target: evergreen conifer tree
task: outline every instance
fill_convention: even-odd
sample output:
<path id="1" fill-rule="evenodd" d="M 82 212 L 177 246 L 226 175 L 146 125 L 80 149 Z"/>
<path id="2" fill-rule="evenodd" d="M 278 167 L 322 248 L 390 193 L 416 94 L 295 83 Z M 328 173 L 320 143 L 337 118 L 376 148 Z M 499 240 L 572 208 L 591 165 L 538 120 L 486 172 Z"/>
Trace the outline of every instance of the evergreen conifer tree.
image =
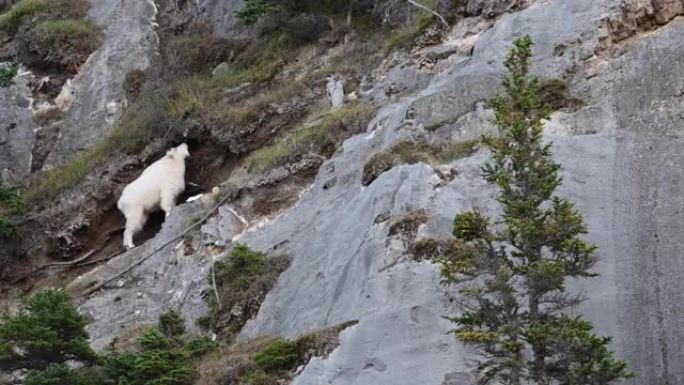
<path id="1" fill-rule="evenodd" d="M 87 322 L 84 317 L 80 315 L 72 303 L 68 294 L 63 289 L 51 289 L 38 292 L 22 300 L 22 306 L 19 312 L 14 316 L 5 315 L 0 318 L 0 370 L 11 370 L 23 368 L 37 370 L 42 370 L 53 364 L 62 364 L 68 361 L 93 362 L 96 358 L 95 353 L 91 350 L 85 328 Z"/>
<path id="2" fill-rule="evenodd" d="M 606 385 L 620 379 L 632 376 L 625 362 L 615 359 L 609 347 L 610 338 L 594 335 L 592 324 L 580 316 L 573 316 L 569 310 L 581 303 L 581 297 L 566 292 L 566 279 L 597 276 L 590 270 L 596 263 L 596 246 L 580 238 L 588 232 L 583 219 L 571 201 L 553 194 L 562 182 L 559 165 L 553 161 L 551 144 L 543 142 L 543 121 L 549 118 L 549 110 L 539 96 L 539 80 L 528 75 L 532 44 L 530 36 L 517 38 L 504 63 L 508 72 L 503 81 L 505 95 L 494 98 L 489 105 L 495 112 L 494 122 L 499 129 L 499 136 L 483 136 L 483 144 L 491 151 L 493 159 L 482 167 L 484 179 L 498 188 L 497 200 L 503 212 L 501 220 L 494 222 L 477 210 L 459 214 L 454 218 L 453 231 L 456 241 L 455 251 L 441 260 L 443 283 L 458 287 L 460 314 L 450 319 L 456 326 L 454 332 L 460 341 L 477 347 L 483 358 L 477 363 L 481 384 L 501 383 L 509 385 L 531 384 L 546 385 Z"/>

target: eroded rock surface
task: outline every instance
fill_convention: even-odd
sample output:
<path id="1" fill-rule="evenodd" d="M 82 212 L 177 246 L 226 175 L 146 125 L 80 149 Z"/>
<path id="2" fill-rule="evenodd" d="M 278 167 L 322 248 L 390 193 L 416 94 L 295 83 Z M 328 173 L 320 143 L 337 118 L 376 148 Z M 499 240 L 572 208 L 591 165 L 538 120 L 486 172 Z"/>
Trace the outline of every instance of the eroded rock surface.
<path id="1" fill-rule="evenodd" d="M 472 45 L 472 53 L 441 57 L 428 78 L 415 83 L 419 88 L 384 106 L 365 132 L 346 141 L 341 150 L 321 167 L 315 181 L 294 206 L 269 221 L 251 227 L 239 240 L 263 251 L 275 250 L 293 257 L 292 263 L 266 298 L 257 316 L 246 325 L 239 338 L 267 335 L 296 336 L 313 329 L 328 327 L 353 319 L 360 322 L 340 333 L 340 346 L 325 359 L 313 359 L 295 380 L 295 384 L 358 384 L 399 385 L 468 383 L 467 351 L 447 333 L 451 325 L 441 317 L 451 311 L 440 286 L 438 266 L 427 261 L 413 262 L 402 245 L 388 241 L 390 223 L 411 210 L 424 209 L 430 220 L 418 230 L 418 238 L 449 236 L 454 214 L 478 205 L 488 214 L 496 215 L 495 191 L 481 179 L 479 166 L 488 158 L 484 151 L 449 164 L 451 178 L 423 163 L 394 167 L 363 188 L 360 175 L 367 159 L 403 139 L 435 135 L 443 139 L 467 140 L 491 129 L 482 102 L 498 93 L 502 61 L 513 37 L 529 33 L 535 41 L 533 71 L 543 77 L 563 77 L 586 105 L 578 110 L 557 112 L 547 126 L 547 137 L 553 141 L 557 160 L 563 165 L 565 182 L 560 193 L 576 201 L 590 228 L 588 239 L 600 245 L 599 279 L 573 282 L 572 289 L 585 291 L 590 299 L 579 309 L 596 323 L 598 332 L 614 337 L 613 347 L 639 376 L 624 383 L 632 385 L 676 385 L 684 383 L 684 331 L 684 320 L 678 313 L 684 303 L 682 249 L 684 167 L 683 133 L 684 25 L 675 18 L 646 34 L 635 33 L 628 44 L 607 56 L 596 55 L 606 35 L 605 20 L 623 6 L 622 0 L 548 0 L 535 3 L 515 13 L 501 15 L 491 27 L 473 35 L 457 35 L 445 45 Z M 203 312 L 199 294 L 207 272 L 205 260 L 185 260 L 167 248 L 125 276 L 123 285 L 109 285 L 81 305 L 93 319 L 90 329 L 96 347 L 102 347 L 118 330 L 135 322 L 151 322 L 168 305 L 180 307 L 191 320 Z M 181 228 L 178 217 L 172 217 L 157 238 L 109 263 L 113 270 L 124 267 L 172 238 Z M 232 233 L 215 230 L 211 235 L 229 243 Z M 177 215 L 198 213 L 192 205 L 185 205 Z M 436 125 L 440 128 L 432 134 L 425 129 Z M 107 268 L 100 268 L 99 279 L 106 276 Z M 229 212 L 222 210 L 216 223 Z"/>
<path id="2" fill-rule="evenodd" d="M 30 172 L 31 164 L 31 151 L 35 138 L 35 131 L 38 127 L 33 121 L 30 107 L 30 90 L 27 84 L 27 75 L 21 74 L 15 80 L 15 85 L 0 89 L 0 180 L 9 185 L 19 184 Z"/>
<path id="3" fill-rule="evenodd" d="M 92 54 L 72 82 L 67 100 L 68 108 L 64 113 L 62 128 L 60 135 L 46 161 L 46 168 L 51 168 L 69 159 L 77 152 L 98 143 L 108 136 L 112 129 L 116 126 L 126 102 L 124 84 L 127 73 L 132 70 L 147 68 L 157 47 L 157 40 L 154 28 L 154 20 L 157 11 L 153 0 L 123 0 L 119 1 L 101 0 L 92 0 L 88 18 L 103 28 L 105 34 L 101 47 Z"/>
<path id="4" fill-rule="evenodd" d="M 246 37 L 249 33 L 249 29 L 236 17 L 235 13 L 241 9 L 244 4 L 244 0 L 197 0 L 197 10 L 200 17 L 213 25 L 216 33 L 224 37 L 231 38 Z"/>

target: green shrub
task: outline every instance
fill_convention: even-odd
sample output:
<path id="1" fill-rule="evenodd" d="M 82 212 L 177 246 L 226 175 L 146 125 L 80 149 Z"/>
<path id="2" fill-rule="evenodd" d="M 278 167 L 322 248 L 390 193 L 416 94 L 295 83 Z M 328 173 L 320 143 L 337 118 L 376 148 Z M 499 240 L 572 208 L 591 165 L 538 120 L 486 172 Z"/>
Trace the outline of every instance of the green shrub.
<path id="1" fill-rule="evenodd" d="M 80 315 L 64 290 L 58 289 L 52 289 L 38 292 L 21 300 L 22 307 L 17 314 L 12 316 L 5 315 L 0 318 L 0 369 L 16 369 L 23 368 L 37 370 L 43 370 L 52 364 L 62 364 L 69 360 L 76 360 L 86 362 L 92 362 L 95 358 L 95 354 L 90 348 L 85 327 L 87 323 L 84 317 Z"/>
<path id="2" fill-rule="evenodd" d="M 225 261 L 216 261 L 214 268 L 214 274 L 209 274 L 208 279 L 212 292 L 208 294 L 209 316 L 211 320 L 209 323 L 214 330 L 228 336 L 239 331 L 246 321 L 257 312 L 264 298 L 279 276 L 289 265 L 289 261 L 283 257 L 270 257 L 263 253 L 251 250 L 246 245 L 237 244 Z M 219 301 L 215 298 L 218 293 Z M 217 292 L 213 292 L 214 285 Z"/>
<path id="3" fill-rule="evenodd" d="M 181 335 L 185 333 L 185 328 L 184 321 L 182 317 L 178 311 L 174 310 L 171 310 L 167 312 L 160 315 L 159 326 L 159 330 L 168 338 L 169 338 Z"/>
<path id="4" fill-rule="evenodd" d="M 72 70 L 76 68 L 85 61 L 89 54 L 96 50 L 101 43 L 103 36 L 102 29 L 90 21 L 82 19 L 61 19 L 59 20 L 45 20 L 38 23 L 34 26 L 35 35 L 38 39 L 33 43 L 41 46 L 45 52 L 49 52 L 49 56 L 59 57 L 60 64 Z"/>
<path id="5" fill-rule="evenodd" d="M 310 122 L 284 134 L 271 145 L 259 149 L 253 152 L 247 159 L 248 168 L 253 171 L 263 172 L 295 160 L 300 156 L 309 153 L 315 153 L 319 154 L 332 147 L 344 138 L 361 131 L 371 117 L 375 110 L 371 105 L 360 104 L 350 104 L 338 109 L 323 113 L 317 113 L 310 115 L 306 120 Z"/>
<path id="6" fill-rule="evenodd" d="M 443 239 L 425 238 L 412 243 L 409 252 L 415 261 L 434 261 L 444 257 L 445 256 L 451 256 L 457 249 L 458 245 L 453 239 Z"/>
<path id="7" fill-rule="evenodd" d="M 265 15 L 278 11 L 281 8 L 270 0 L 246 0 L 244 5 L 242 9 L 236 12 L 237 17 L 245 23 L 248 24 L 252 24 L 256 22 L 259 18 Z"/>
<path id="8" fill-rule="evenodd" d="M 235 384 L 243 385 L 262 384 L 287 384 L 294 375 L 294 370 L 300 366 L 307 364 L 312 357 L 327 357 L 339 344 L 339 333 L 343 330 L 358 323 L 358 321 L 349 321 L 332 327 L 307 333 L 294 340 L 264 336 L 228 346 L 223 344 L 217 351 L 203 359 L 199 366 L 199 376 L 196 385 Z"/>
<path id="9" fill-rule="evenodd" d="M 166 331 L 166 335 L 156 328 L 151 328 L 138 339 L 140 352 L 114 352 L 102 359 L 104 370 L 108 377 L 116 383 L 123 385 L 192 385 L 196 376 L 195 366 L 195 359 L 216 348 L 216 344 L 206 338 L 188 339 L 181 333 L 179 325 L 185 322 L 176 311 L 171 311 L 161 315 L 159 325 Z"/>
<path id="10" fill-rule="evenodd" d="M 448 163 L 454 160 L 466 157 L 472 155 L 478 142 L 475 140 L 468 140 L 464 141 L 452 141 L 438 147 L 434 157 L 437 162 L 442 163 Z"/>
<path id="11" fill-rule="evenodd" d="M 272 372 L 282 370 L 293 370 L 298 364 L 299 358 L 297 342 L 280 338 L 272 342 L 253 356 L 254 361 L 260 368 L 266 372 Z"/>
<path id="12" fill-rule="evenodd" d="M 572 97 L 569 94 L 566 82 L 560 79 L 547 79 L 539 83 L 539 99 L 548 107 L 553 111 L 565 108 L 575 109 L 580 107 L 585 104 L 580 98 Z"/>
<path id="13" fill-rule="evenodd" d="M 413 164 L 421 162 L 427 163 L 431 163 L 434 151 L 436 146 L 432 146 L 426 142 L 420 141 L 415 142 L 408 140 L 400 141 L 394 144 L 390 150 L 390 153 L 396 155 L 401 162 L 407 164 Z"/>
<path id="14" fill-rule="evenodd" d="M 297 46 L 317 41 L 329 27 L 327 19 L 321 15 L 306 13 L 302 13 L 291 18 L 284 22 L 282 29 L 289 42 Z"/>
<path id="15" fill-rule="evenodd" d="M 124 82 L 124 88 L 127 93 L 135 98 L 139 95 L 141 89 L 147 77 L 146 71 L 137 68 L 129 71 L 126 75 Z"/>
<path id="16" fill-rule="evenodd" d="M 368 185 L 383 173 L 389 170 L 399 164 L 399 158 L 395 154 L 384 152 L 375 154 L 368 160 L 364 166 L 362 174 L 362 185 L 366 186 Z"/>
<path id="17" fill-rule="evenodd" d="M 427 213 L 424 209 L 417 209 L 409 212 L 401 218 L 392 224 L 389 229 L 389 235 L 402 234 L 410 235 L 415 236 L 420 226 L 421 225 L 427 222 L 428 218 Z"/>
<path id="18" fill-rule="evenodd" d="M 216 285 L 220 287 L 225 287 L 230 286 L 231 290 L 242 291 L 249 289 L 255 277 L 268 273 L 268 256 L 264 253 L 250 250 L 246 245 L 237 244 L 232 252 L 226 261 L 218 261 L 215 266 L 216 274 Z"/>
<path id="19" fill-rule="evenodd" d="M 80 18 L 85 16 L 90 5 L 88 0 L 20 0 L 7 11 L 0 15 L 0 29 L 4 29 L 11 32 L 15 32 L 24 18 L 35 16 L 40 16 L 44 19 L 63 19 Z"/>
<path id="20" fill-rule="evenodd" d="M 280 381 L 282 376 L 272 373 L 267 373 L 256 371 L 252 372 L 249 372 L 239 378 L 239 385 L 279 385 L 282 383 Z"/>
<path id="21" fill-rule="evenodd" d="M 137 119 L 136 113 L 131 111 L 122 118 L 119 124 L 108 137 L 98 144 L 77 154 L 69 161 L 51 170 L 41 173 L 35 182 L 26 191 L 26 201 L 32 203 L 44 203 L 50 201 L 61 192 L 76 185 L 91 171 L 105 162 L 111 155 L 120 151 L 133 152 L 143 148 L 147 136 L 146 131 Z"/>
<path id="22" fill-rule="evenodd" d="M 46 20 L 38 23 L 35 27 L 36 32 L 41 39 L 52 46 L 52 48 L 59 52 L 65 49 L 69 49 L 73 46 L 80 51 L 93 51 L 99 45 L 102 34 L 101 28 L 89 20 L 77 19 L 62 19 L 60 20 Z"/>
<path id="23" fill-rule="evenodd" d="M 207 338 L 188 339 L 180 331 L 183 320 L 177 312 L 169 312 L 162 315 L 159 323 L 166 335 L 156 328 L 151 328 L 138 338 L 139 352 L 118 352 L 113 348 L 110 354 L 98 357 L 90 348 L 85 330 L 86 320 L 78 313 L 67 294 L 62 289 L 51 289 L 38 292 L 22 299 L 22 307 L 15 316 L 4 315 L 0 320 L 0 370 L 29 369 L 24 385 L 101 385 L 108 384 L 131 385 L 192 385 L 195 377 L 195 360 L 215 348 L 216 344 Z M 82 368 L 72 368 L 66 363 L 75 361 L 84 364 Z"/>
<path id="24" fill-rule="evenodd" d="M 0 87 L 8 87 L 14 84 L 14 79 L 18 71 L 18 66 L 15 62 L 11 62 L 6 66 L 0 69 Z"/>
<path id="25" fill-rule="evenodd" d="M 192 23 L 186 30 L 185 34 L 172 37 L 164 46 L 163 51 L 165 63 L 165 70 L 169 71 L 171 75 L 176 77 L 203 74 L 207 74 L 221 62 L 230 62 L 248 47 L 249 42 L 245 40 L 227 39 L 215 35 L 209 25 L 198 23 Z"/>
<path id="26" fill-rule="evenodd" d="M 362 175 L 362 184 L 367 185 L 374 181 L 378 176 L 396 166 L 402 164 L 413 164 L 421 162 L 432 164 L 442 164 L 471 155 L 477 142 L 473 140 L 456 142 L 449 142 L 444 144 L 432 145 L 425 142 L 401 141 L 397 143 L 388 151 L 373 155 L 365 164 Z"/>
<path id="27" fill-rule="evenodd" d="M 23 196 L 19 193 L 17 189 L 9 188 L 3 186 L 2 180 L 0 180 L 0 236 L 9 235 L 15 229 L 9 219 L 10 216 L 21 211 L 24 207 L 25 203 Z"/>
<path id="28" fill-rule="evenodd" d="M 178 347 L 143 348 L 143 352 L 135 353 L 126 352 L 113 354 L 106 358 L 104 364 L 106 373 L 118 384 L 135 385 L 155 385 L 159 384 L 178 385 L 192 385 L 195 375 L 193 363 L 188 352 Z"/>
<path id="29" fill-rule="evenodd" d="M 200 337 L 191 340 L 186 344 L 185 349 L 187 350 L 191 357 L 200 357 L 214 350 L 218 345 L 208 337 Z"/>
<path id="30" fill-rule="evenodd" d="M 433 24 L 435 18 L 433 14 L 426 11 L 421 10 L 412 20 L 410 24 L 398 28 L 392 31 L 385 46 L 385 51 L 389 52 L 407 47 L 431 25 Z M 437 1 L 431 0 L 420 2 L 428 8 L 434 9 Z"/>
<path id="31" fill-rule="evenodd" d="M 29 372 L 23 384 L 26 385 L 103 385 L 107 383 L 106 377 L 100 368 L 86 368 L 74 369 L 65 364 L 52 364 L 44 370 L 40 371 L 33 371 Z"/>

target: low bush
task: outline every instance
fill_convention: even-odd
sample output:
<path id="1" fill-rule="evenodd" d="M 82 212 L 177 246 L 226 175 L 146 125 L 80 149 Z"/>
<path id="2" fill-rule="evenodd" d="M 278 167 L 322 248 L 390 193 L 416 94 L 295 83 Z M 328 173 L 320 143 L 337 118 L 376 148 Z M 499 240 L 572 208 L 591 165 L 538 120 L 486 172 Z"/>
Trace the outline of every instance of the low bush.
<path id="1" fill-rule="evenodd" d="M 297 341 L 288 340 L 283 338 L 279 338 L 272 342 L 263 349 L 255 354 L 253 358 L 254 361 L 259 368 L 266 372 L 271 372 L 283 370 L 292 370 L 297 367 L 300 356 Z"/>
<path id="2" fill-rule="evenodd" d="M 434 165 L 439 164 L 447 163 L 451 161 L 471 155 L 477 142 L 473 140 L 466 141 L 456 141 L 435 145 L 424 142 L 402 141 L 397 143 L 389 150 L 385 152 L 375 154 L 365 163 L 362 175 L 362 185 L 368 185 L 380 175 L 398 165 L 403 164 L 413 164 L 422 162 Z"/>
<path id="3" fill-rule="evenodd" d="M 253 171 L 263 172 L 295 160 L 303 155 L 310 153 L 321 155 L 330 155 L 336 144 L 345 138 L 363 130 L 375 111 L 373 107 L 367 104 L 357 103 L 345 105 L 341 108 L 321 113 L 314 113 L 307 118 L 306 123 L 276 138 L 275 143 L 257 150 L 250 154 L 247 160 L 248 168 Z"/>
<path id="4" fill-rule="evenodd" d="M 392 224 L 389 229 L 389 235 L 404 234 L 414 238 L 417 233 L 419 227 L 423 224 L 427 222 L 428 218 L 426 211 L 423 209 L 417 209 L 409 212 L 401 218 Z"/>
<path id="5" fill-rule="evenodd" d="M 160 317 L 159 328 L 150 327 L 139 337 L 136 351 L 118 351 L 114 349 L 107 355 L 97 356 L 90 348 L 85 327 L 87 323 L 84 317 L 80 315 L 64 290 L 58 288 L 41 291 L 23 299 L 20 311 L 14 316 L 5 315 L 0 318 L 0 370 L 25 369 L 29 371 L 24 384 L 29 385 L 103 385 L 107 384 L 128 385 L 192 385 L 196 376 L 195 363 L 196 359 L 214 349 L 217 345 L 207 338 L 188 339 L 184 334 L 183 320 L 177 312 L 173 311 L 164 314 Z"/>
<path id="6" fill-rule="evenodd" d="M 228 384 L 238 385 L 263 384 L 284 384 L 293 377 L 295 368 L 307 364 L 312 357 L 327 357 L 339 344 L 339 332 L 359 322 L 350 321 L 332 327 L 307 333 L 294 340 L 264 336 L 231 345 L 222 345 L 215 351 L 204 357 L 198 367 L 198 378 L 195 385 L 205 385 Z"/>
<path id="7" fill-rule="evenodd" d="M 306 89 L 306 84 L 302 81 L 293 80 L 280 84 L 271 91 L 259 93 L 252 97 L 240 103 L 229 106 L 225 111 L 215 114 L 219 120 L 229 122 L 239 126 L 244 126 L 258 120 L 260 114 L 272 105 L 276 105 L 285 104 L 289 102 L 295 97 Z"/>
<path id="8" fill-rule="evenodd" d="M 236 12 L 237 17 L 241 19 L 244 23 L 249 24 L 253 24 L 260 18 L 265 15 L 278 11 L 281 8 L 270 0 L 246 0 L 244 5 L 242 9 Z"/>
<path id="9" fill-rule="evenodd" d="M 296 46 L 307 44 L 318 40 L 329 27 L 327 19 L 321 15 L 309 13 L 303 13 L 290 18 L 284 22 L 282 28 L 283 31 L 288 40 L 288 42 Z"/>
<path id="10" fill-rule="evenodd" d="M 359 323 L 356 321 L 350 321 L 325 329 L 305 334 L 294 340 L 282 338 L 277 338 L 271 341 L 252 354 L 250 358 L 254 365 L 243 365 L 246 369 L 237 381 L 239 385 L 268 384 L 280 384 L 287 381 L 293 377 L 295 369 L 302 365 L 306 365 L 312 357 L 327 357 L 339 344 L 339 333 L 346 328 Z"/>
<path id="11" fill-rule="evenodd" d="M 446 256 L 450 256 L 456 251 L 458 246 L 457 242 L 452 239 L 442 239 L 426 238 L 414 242 L 410 247 L 409 251 L 415 261 L 435 261 Z"/>
<path id="12" fill-rule="evenodd" d="M 212 292 L 208 293 L 209 317 L 206 323 L 223 336 L 231 336 L 239 331 L 247 320 L 255 315 L 268 292 L 275 283 L 280 274 L 289 266 L 289 260 L 284 257 L 270 257 L 264 253 L 251 250 L 245 245 L 237 244 L 225 261 L 217 261 L 213 268 L 213 273 L 209 275 L 208 279 Z"/>
<path id="13" fill-rule="evenodd" d="M 15 62 L 11 62 L 0 68 L 0 87 L 8 87 L 14 84 L 14 79 L 17 74 L 18 70 L 18 66 Z"/>
<path id="14" fill-rule="evenodd" d="M 33 184 L 26 190 L 26 201 L 32 203 L 44 203 L 50 201 L 61 192 L 76 185 L 90 172 L 101 165 L 113 154 L 120 151 L 131 152 L 139 150 L 144 144 L 147 137 L 145 129 L 140 125 L 134 112 L 130 112 L 122 118 L 120 123 L 107 138 L 98 144 L 77 154 L 66 163 L 51 170 L 41 173 Z"/>
<path id="15" fill-rule="evenodd" d="M 385 47 L 385 52 L 390 52 L 398 49 L 402 49 L 407 47 L 431 25 L 433 24 L 435 18 L 433 14 L 426 11 L 421 10 L 418 14 L 413 16 L 412 21 L 407 25 L 399 27 L 393 30 L 387 40 Z M 429 8 L 434 9 L 436 4 L 435 0 L 421 1 L 421 3 Z"/>
<path id="16" fill-rule="evenodd" d="M 253 372 L 250 372 L 240 377 L 238 385 L 279 385 L 283 383 L 282 375 L 277 374 L 273 373 L 267 373 L 257 371 Z"/>
<path id="17" fill-rule="evenodd" d="M 89 367 L 81 369 L 75 369 L 70 367 L 66 364 L 52 364 L 44 370 L 36 371 L 30 371 L 22 385 L 102 385 L 107 384 L 107 379 L 101 368 L 97 367 Z"/>
<path id="18" fill-rule="evenodd" d="M 80 19 L 63 19 L 59 20 L 47 20 L 39 23 L 34 27 L 38 35 L 45 43 L 49 44 L 54 51 L 61 52 L 75 48 L 79 52 L 87 51 L 91 52 L 99 45 L 102 34 L 101 29 L 91 21 Z"/>
<path id="19" fill-rule="evenodd" d="M 563 108 L 576 109 L 584 105 L 584 102 L 579 98 L 570 96 L 568 90 L 567 83 L 560 79 L 548 79 L 540 82 L 539 89 L 540 94 L 539 99 L 545 103 L 552 111 L 563 109 Z"/>
<path id="20" fill-rule="evenodd" d="M 0 236 L 4 236 L 11 235 L 14 230 L 14 226 L 10 220 L 10 217 L 14 214 L 19 212 L 24 208 L 25 200 L 18 190 L 13 188 L 8 188 L 3 185 L 2 180 L 0 180 Z"/>
<path id="21" fill-rule="evenodd" d="M 192 22 L 186 29 L 184 33 L 170 38 L 163 47 L 162 53 L 166 64 L 165 69 L 172 77 L 176 78 L 193 75 L 208 74 L 221 62 L 231 62 L 242 52 L 248 48 L 250 42 L 248 40 L 228 39 L 216 35 L 207 23 Z"/>
<path id="22" fill-rule="evenodd" d="M 217 350 L 206 355 L 198 364 L 198 377 L 196 385 L 238 384 L 240 378 L 258 370 L 252 359 L 253 355 L 275 339 L 271 337 L 259 337 L 248 341 L 232 344 L 221 344 Z"/>
<path id="23" fill-rule="evenodd" d="M 367 186 L 384 172 L 388 171 L 397 165 L 400 161 L 396 155 L 388 152 L 382 152 L 373 155 L 365 164 L 362 173 L 362 185 Z"/>
<path id="24" fill-rule="evenodd" d="M 174 310 L 171 310 L 161 315 L 160 318 L 158 328 L 161 333 L 168 338 L 170 338 L 182 335 L 185 333 L 185 328 L 184 321 L 180 313 Z"/>
<path id="25" fill-rule="evenodd" d="M 35 379 L 34 384 L 40 384 L 40 379 L 58 376 L 66 376 L 62 367 L 67 361 L 77 361 L 85 363 L 93 363 L 97 357 L 90 348 L 85 328 L 87 321 L 78 313 L 66 292 L 60 289 L 53 289 L 38 292 L 32 296 L 23 298 L 19 312 L 13 316 L 5 315 L 0 318 L 0 370 L 32 369 L 31 377 Z M 39 372 L 46 371 L 45 377 Z"/>
<path id="26" fill-rule="evenodd" d="M 477 141 L 473 140 L 468 140 L 464 141 L 452 141 L 438 147 L 433 159 L 440 163 L 447 163 L 457 159 L 463 158 L 473 154 Z"/>
<path id="27" fill-rule="evenodd" d="M 20 0 L 5 12 L 0 15 L 0 28 L 14 33 L 25 18 L 38 16 L 39 19 L 66 19 L 81 18 L 85 16 L 90 6 L 89 0 Z"/>
<path id="28" fill-rule="evenodd" d="M 23 198 L 19 193 L 17 189 L 3 186 L 2 180 L 0 180 L 0 212 L 3 210 L 11 211 L 9 212 L 20 210 L 23 206 L 25 202 Z"/>
<path id="29" fill-rule="evenodd" d="M 182 317 L 175 310 L 160 315 L 159 328 L 149 328 L 138 340 L 139 350 L 135 352 L 113 352 L 101 359 L 104 371 L 109 379 L 120 385 L 158 385 L 162 384 L 175 385 L 192 385 L 196 377 L 195 360 L 217 347 L 211 340 L 203 337 L 192 339 L 185 337 Z"/>
<path id="30" fill-rule="evenodd" d="M 124 88 L 127 94 L 135 98 L 138 96 L 147 77 L 147 75 L 144 70 L 138 69 L 134 69 L 129 71 L 126 75 L 124 82 Z"/>
<path id="31" fill-rule="evenodd" d="M 44 52 L 46 57 L 55 58 L 50 60 L 55 62 L 72 72 L 76 72 L 79 66 L 84 63 L 88 56 L 100 46 L 103 35 L 101 28 L 90 21 L 82 19 L 61 19 L 59 20 L 46 20 L 37 23 L 34 28 L 36 38 L 32 43 L 35 49 L 40 52 Z"/>

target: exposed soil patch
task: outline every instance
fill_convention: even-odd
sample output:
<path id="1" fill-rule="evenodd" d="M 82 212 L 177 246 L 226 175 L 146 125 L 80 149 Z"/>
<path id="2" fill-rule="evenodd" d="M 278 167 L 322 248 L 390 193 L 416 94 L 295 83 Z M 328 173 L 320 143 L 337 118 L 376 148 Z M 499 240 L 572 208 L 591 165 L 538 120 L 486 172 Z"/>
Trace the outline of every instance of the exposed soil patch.
<path id="1" fill-rule="evenodd" d="M 196 194 L 209 191 L 215 186 L 226 180 L 240 163 L 240 159 L 222 147 L 209 141 L 201 143 L 189 143 L 190 158 L 186 160 L 186 198 Z M 185 201 L 179 199 L 179 202 Z"/>
<path id="2" fill-rule="evenodd" d="M 292 206 L 298 199 L 299 195 L 303 188 L 312 182 L 317 172 L 317 168 L 311 168 L 294 175 L 278 184 L 266 186 L 253 192 L 254 201 L 248 216 L 259 217 L 267 216 Z"/>
<path id="3" fill-rule="evenodd" d="M 116 201 L 123 187 L 137 178 L 148 164 L 136 164 L 130 163 L 122 167 L 111 176 L 113 186 L 100 196 L 93 198 L 100 211 L 84 214 L 88 219 L 85 225 L 70 231 L 66 229 L 58 234 L 55 238 L 47 240 L 39 253 L 25 256 L 20 262 L 3 272 L 3 280 L 23 290 L 30 290 L 38 286 L 47 279 L 55 275 L 56 270 L 62 270 L 57 275 L 59 279 L 66 282 L 117 255 L 124 251 L 122 245 L 122 235 L 126 219 L 116 207 Z M 186 165 L 186 189 L 177 200 L 178 205 L 191 196 L 208 191 L 214 186 L 228 178 L 239 161 L 209 141 L 190 143 L 191 156 Z M 154 237 L 162 227 L 164 220 L 164 212 L 158 211 L 150 215 L 143 230 L 136 235 L 135 242 L 140 244 Z M 87 254 L 88 258 L 71 266 L 61 266 L 57 268 L 41 268 L 56 262 L 65 263 L 78 260 Z M 160 155 L 150 159 L 150 162 L 159 158 Z"/>

